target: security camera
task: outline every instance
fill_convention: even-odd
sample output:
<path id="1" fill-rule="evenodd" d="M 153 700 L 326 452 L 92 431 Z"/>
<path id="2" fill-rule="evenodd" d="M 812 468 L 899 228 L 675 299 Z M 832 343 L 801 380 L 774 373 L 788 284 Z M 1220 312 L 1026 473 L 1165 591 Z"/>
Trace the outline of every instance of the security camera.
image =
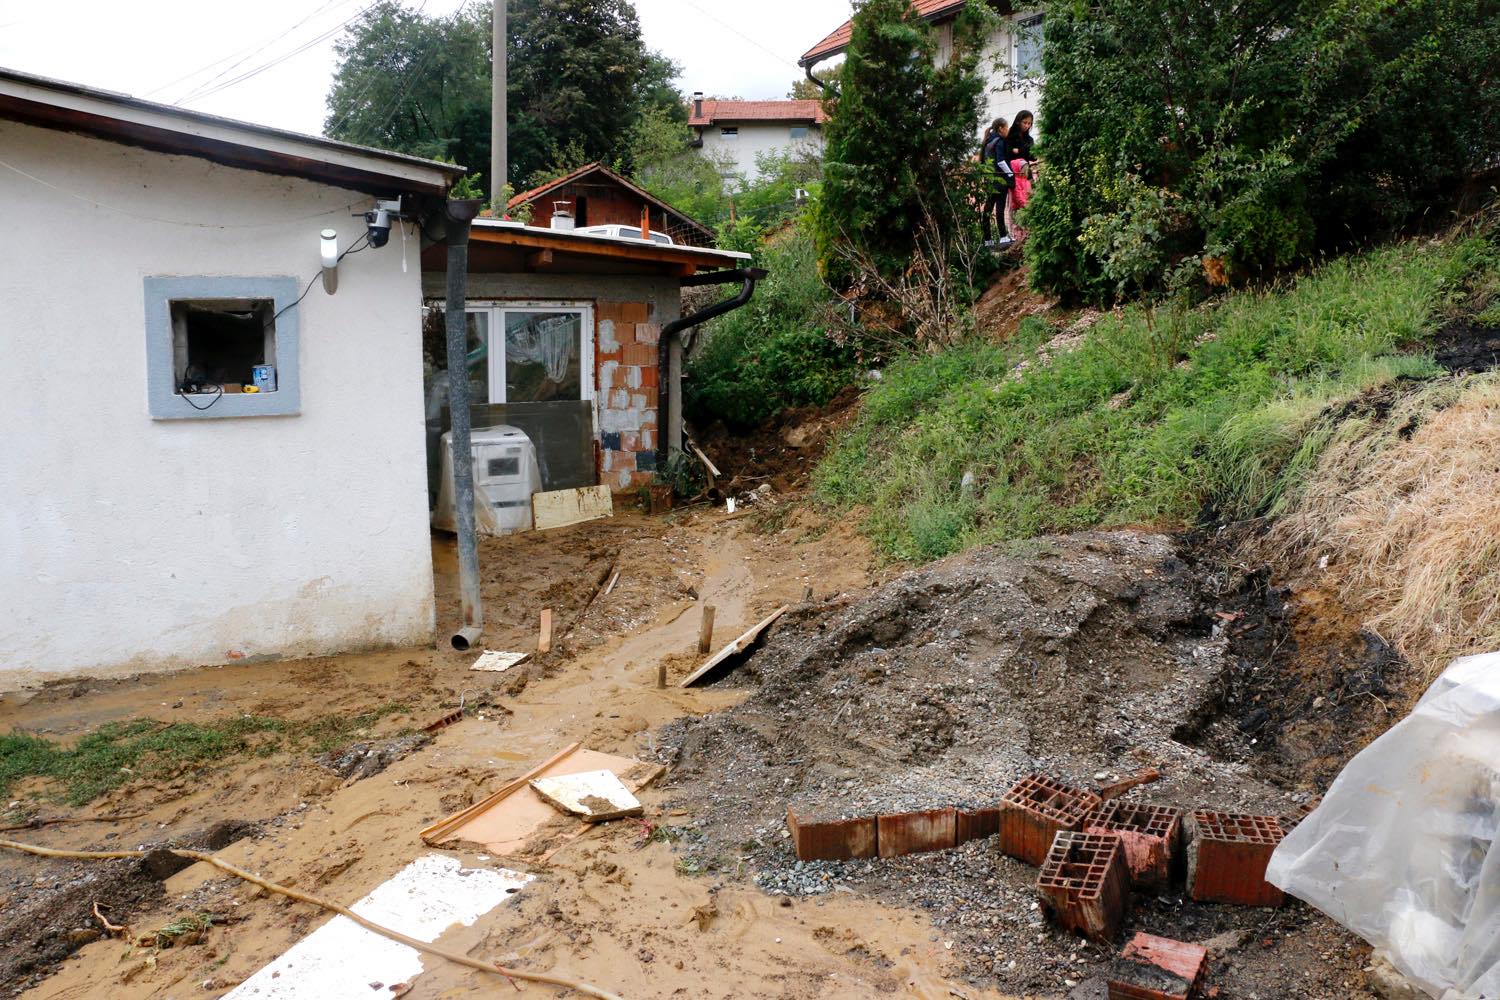
<path id="1" fill-rule="evenodd" d="M 389 242 L 392 217 L 401 217 L 401 204 L 399 200 L 378 201 L 374 210 L 363 213 L 367 228 L 369 246 L 379 249 Z"/>

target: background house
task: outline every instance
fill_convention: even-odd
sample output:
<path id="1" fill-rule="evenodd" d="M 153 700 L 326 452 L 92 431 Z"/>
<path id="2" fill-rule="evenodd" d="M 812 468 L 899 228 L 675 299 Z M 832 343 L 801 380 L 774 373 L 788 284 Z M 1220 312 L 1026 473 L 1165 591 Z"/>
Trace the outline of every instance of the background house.
<path id="1" fill-rule="evenodd" d="M 639 232 L 643 217 L 649 217 L 651 230 L 668 234 L 678 243 L 710 248 L 715 240 L 713 232 L 602 164 L 592 163 L 577 169 L 560 178 L 517 195 L 507 205 L 511 212 L 530 206 L 530 223 L 541 228 L 551 228 L 553 215 L 560 202 L 572 213 L 576 228 L 606 225 L 625 225 Z"/>
<path id="2" fill-rule="evenodd" d="M 670 334 L 670 325 L 681 317 L 682 286 L 714 281 L 714 271 L 735 282 L 735 271 L 750 261 L 746 254 L 481 219 L 471 231 L 468 284 L 469 373 L 474 427 L 512 426 L 525 432 L 535 450 L 545 491 L 605 484 L 620 493 L 654 482 L 660 455 L 681 448 L 682 343 Z M 427 301 L 426 342 L 430 382 L 429 441 L 433 445 L 449 427 L 440 386 L 446 384 L 444 345 L 444 247 L 438 244 L 424 252 L 423 286 Z"/>
<path id="3" fill-rule="evenodd" d="M 981 128 L 986 128 L 997 116 L 1012 122 L 1020 110 L 1030 110 L 1036 113 L 1042 90 L 1041 59 L 1044 31 L 1043 15 L 1034 9 L 1017 12 L 1012 4 L 1003 0 L 990 0 L 990 5 L 1001 17 L 1000 23 L 987 40 L 979 67 L 986 77 L 986 102 Z M 944 61 L 951 56 L 954 22 L 965 6 L 965 0 L 913 0 L 913 7 L 938 30 L 938 60 Z M 818 65 L 843 54 L 851 40 L 851 22 L 845 22 L 804 54 L 798 62 L 810 75 L 819 76 Z M 1043 123 L 1038 116 L 1036 132 Z"/>
<path id="4" fill-rule="evenodd" d="M 320 231 L 332 228 L 342 249 L 356 248 L 368 230 L 362 214 L 381 198 L 440 205 L 457 167 L 239 123 L 24 74 L 0 70 L 0 196 L 8 207 L 7 239 L 0 241 L 0 317 L 9 387 L 0 397 L 5 459 L 0 462 L 0 687 L 67 672 L 122 673 L 428 641 L 434 625 L 433 581 L 424 474 L 418 232 L 398 226 L 385 247 L 351 254 L 340 263 L 336 295 L 320 286 Z M 254 381 L 253 366 L 274 366 L 274 392 L 218 392 Z"/>
<path id="5" fill-rule="evenodd" d="M 743 180 L 753 182 L 761 177 L 757 158 L 770 154 L 821 158 L 824 140 L 821 130 L 827 118 L 819 100 L 750 101 L 705 100 L 701 92 L 693 95 L 692 110 L 688 124 L 695 132 L 694 148 L 717 165 L 724 165 Z"/>

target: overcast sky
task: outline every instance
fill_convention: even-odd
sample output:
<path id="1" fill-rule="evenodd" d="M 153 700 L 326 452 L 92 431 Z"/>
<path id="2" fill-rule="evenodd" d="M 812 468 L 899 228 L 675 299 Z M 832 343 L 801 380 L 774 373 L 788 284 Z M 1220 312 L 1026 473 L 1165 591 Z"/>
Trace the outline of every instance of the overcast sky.
<path id="1" fill-rule="evenodd" d="M 342 26 L 371 0 L 135 0 L 67 0 L 43 4 L 37 0 L 0 0 L 0 66 L 123 92 L 194 109 L 313 134 L 321 133 L 327 94 L 336 63 L 331 47 Z M 850 0 L 753 0 L 731 4 L 720 0 L 635 0 L 647 44 L 683 66 L 680 88 L 754 99 L 783 98 L 800 73 L 796 58 L 850 16 Z M 460 0 L 425 0 L 426 13 L 447 13 L 462 5 Z M 410 9 L 423 5 L 424 0 L 403 0 Z"/>

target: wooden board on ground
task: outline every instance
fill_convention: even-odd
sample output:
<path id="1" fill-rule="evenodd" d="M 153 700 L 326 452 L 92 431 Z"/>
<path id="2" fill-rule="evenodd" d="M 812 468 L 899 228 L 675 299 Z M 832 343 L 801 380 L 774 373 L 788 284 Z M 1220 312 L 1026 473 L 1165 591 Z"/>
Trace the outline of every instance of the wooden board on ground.
<path id="1" fill-rule="evenodd" d="M 642 815 L 644 811 L 642 804 L 612 771 L 600 770 L 574 774 L 535 778 L 528 783 L 542 799 L 561 811 L 578 816 L 591 823 Z"/>
<path id="2" fill-rule="evenodd" d="M 536 778 L 605 770 L 616 774 L 631 793 L 636 794 L 656 780 L 666 770 L 663 766 L 583 749 L 580 743 L 574 743 L 481 801 L 420 831 L 421 839 L 431 847 L 459 841 L 479 844 L 499 856 L 525 855 L 528 860 L 544 861 L 567 842 L 590 828 L 591 824 L 569 819 L 567 828 L 545 852 L 538 852 L 532 842 L 543 829 L 559 819 L 557 811 L 540 797 L 528 782 Z"/>
<path id="3" fill-rule="evenodd" d="M 532 501 L 535 530 L 542 531 L 613 516 L 613 503 L 610 489 L 606 486 L 591 487 L 533 494 Z"/>
<path id="4" fill-rule="evenodd" d="M 765 619 L 755 625 L 717 653 L 681 682 L 680 686 L 688 687 L 697 683 L 722 664 L 749 648 L 765 630 L 789 610 L 789 606 L 783 605 Z"/>

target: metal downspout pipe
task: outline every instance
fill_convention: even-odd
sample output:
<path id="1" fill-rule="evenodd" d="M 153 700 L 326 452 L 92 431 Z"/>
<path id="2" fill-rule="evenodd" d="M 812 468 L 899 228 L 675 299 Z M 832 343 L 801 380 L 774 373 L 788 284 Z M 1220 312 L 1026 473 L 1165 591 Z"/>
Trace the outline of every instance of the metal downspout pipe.
<path id="1" fill-rule="evenodd" d="M 473 215 L 468 214 L 469 203 L 449 202 L 444 216 L 448 254 L 445 315 L 452 458 L 454 480 L 460 585 L 463 625 L 451 638 L 453 648 L 462 651 L 470 649 L 482 634 L 483 621 L 474 504 L 473 459 L 471 432 L 470 391 L 467 360 L 466 286 L 469 236 Z"/>
<path id="2" fill-rule="evenodd" d="M 697 312 L 667 324 L 661 331 L 658 347 L 658 365 L 659 377 L 657 470 L 665 470 L 670 453 L 669 428 L 669 392 L 672 387 L 670 376 L 670 347 L 672 338 L 684 331 L 744 306 L 751 300 L 757 282 L 769 275 L 766 270 L 758 268 L 742 268 L 733 270 L 709 272 L 681 279 L 681 288 L 742 282 L 742 288 L 736 297 L 716 303 Z"/>

